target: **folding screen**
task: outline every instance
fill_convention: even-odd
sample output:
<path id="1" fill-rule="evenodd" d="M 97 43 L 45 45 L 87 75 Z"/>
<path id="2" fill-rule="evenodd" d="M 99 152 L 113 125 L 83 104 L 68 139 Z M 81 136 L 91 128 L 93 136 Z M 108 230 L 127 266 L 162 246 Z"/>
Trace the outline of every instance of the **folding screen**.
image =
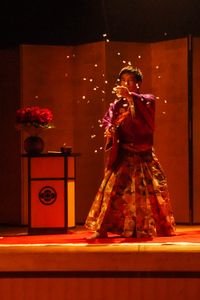
<path id="1" fill-rule="evenodd" d="M 146 93 L 153 92 L 157 98 L 155 144 L 156 152 L 168 178 L 169 188 L 175 215 L 177 222 L 189 223 L 191 217 L 189 194 L 189 162 L 188 143 L 188 47 L 187 38 L 153 43 L 100 42 L 76 46 L 52 46 L 22 45 L 16 50 L 16 71 L 18 75 L 18 88 L 21 92 L 21 96 L 16 94 L 17 99 L 10 119 L 15 119 L 14 112 L 21 97 L 21 105 L 35 104 L 52 109 L 56 128 L 48 131 L 44 134 L 45 146 L 45 151 L 52 150 L 58 150 L 64 142 L 73 147 L 74 151 L 81 153 L 81 157 L 77 160 L 76 223 L 83 223 L 97 190 L 103 175 L 103 169 L 105 156 L 103 150 L 104 143 L 103 132 L 100 121 L 108 107 L 110 102 L 114 100 L 112 89 L 116 82 L 118 71 L 127 64 L 135 65 L 142 69 L 144 76 L 142 92 Z M 199 223 L 198 184 L 199 167 L 198 112 L 200 108 L 198 103 L 199 89 L 196 83 L 200 82 L 198 73 L 200 57 L 198 51 L 200 45 L 199 40 L 195 38 L 193 47 L 194 67 L 193 81 L 194 105 L 194 178 L 194 221 Z M 27 202 L 23 201 L 22 205 L 18 203 L 18 207 L 22 206 L 22 223 L 27 224 Z M 14 150 L 20 162 L 20 149 Z M 9 220 L 8 211 L 4 213 L 4 219 Z M 23 187 L 24 200 L 27 190 Z M 26 166 L 22 164 L 23 172 L 25 172 Z M 23 185 L 25 185 L 25 176 L 23 176 Z M 22 148 L 24 136 L 22 136 Z"/>

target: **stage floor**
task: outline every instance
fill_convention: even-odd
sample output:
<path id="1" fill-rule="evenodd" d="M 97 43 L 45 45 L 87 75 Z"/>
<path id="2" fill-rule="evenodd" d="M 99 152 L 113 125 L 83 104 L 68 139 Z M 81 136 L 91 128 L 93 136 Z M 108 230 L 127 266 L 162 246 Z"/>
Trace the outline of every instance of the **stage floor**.
<path id="1" fill-rule="evenodd" d="M 32 274 L 39 276 L 50 272 L 55 275 L 68 274 L 68 276 L 76 274 L 76 276 L 110 276 L 111 273 L 121 276 L 140 276 L 139 273 L 148 276 L 168 276 L 172 273 L 178 276 L 200 277 L 200 226 L 177 226 L 178 241 L 174 241 L 169 236 L 166 241 L 160 240 L 149 240 L 135 239 L 134 242 L 127 242 L 124 238 L 122 243 L 120 239 L 109 239 L 92 242 L 88 242 L 82 238 L 76 241 L 76 237 L 68 242 L 63 241 L 59 242 L 54 241 L 41 242 L 41 236 L 36 236 L 30 237 L 35 242 L 28 241 L 27 243 L 19 240 L 28 234 L 25 228 L 14 228 L 10 227 L 4 228 L 0 228 L 3 239 L 0 240 L 0 270 L 1 276 L 5 275 Z M 70 232 L 71 235 L 80 236 L 86 234 L 86 230 L 81 227 L 77 227 Z M 190 241 L 185 240 L 189 232 Z M 195 238 L 193 239 L 192 233 L 194 233 Z"/>
<path id="2" fill-rule="evenodd" d="M 139 299 L 151 300 L 156 299 L 165 300 L 169 299 L 174 300 L 195 300 L 199 298 L 200 282 L 200 226 L 177 226 L 177 237 L 157 238 L 152 240 L 138 239 L 129 240 L 109 235 L 109 239 L 100 239 L 93 242 L 87 242 L 84 237 L 91 234 L 81 227 L 70 230 L 67 235 L 27 236 L 27 228 L 0 228 L 3 237 L 0 241 L 0 290 L 1 300 L 25 299 L 36 300 L 40 299 L 49 300 L 86 300 L 90 299 L 97 300 L 120 300 Z"/>

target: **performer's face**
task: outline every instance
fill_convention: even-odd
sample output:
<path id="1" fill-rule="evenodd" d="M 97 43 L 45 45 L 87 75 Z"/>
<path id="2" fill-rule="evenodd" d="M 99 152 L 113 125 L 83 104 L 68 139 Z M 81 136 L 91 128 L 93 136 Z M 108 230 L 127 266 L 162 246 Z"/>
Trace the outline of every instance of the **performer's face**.
<path id="1" fill-rule="evenodd" d="M 136 82 L 134 74 L 129 73 L 125 73 L 121 75 L 120 85 L 125 86 L 127 87 L 130 92 L 137 92 L 139 88 L 139 84 Z"/>

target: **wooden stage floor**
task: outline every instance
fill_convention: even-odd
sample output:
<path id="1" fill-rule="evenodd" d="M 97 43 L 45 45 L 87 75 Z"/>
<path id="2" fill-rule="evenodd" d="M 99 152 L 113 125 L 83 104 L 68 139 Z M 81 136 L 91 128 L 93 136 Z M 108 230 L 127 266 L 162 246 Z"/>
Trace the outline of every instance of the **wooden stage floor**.
<path id="1" fill-rule="evenodd" d="M 200 242 L 184 242 L 184 238 L 183 241 L 174 243 L 168 242 L 164 243 L 154 242 L 117 243 L 111 244 L 101 243 L 71 243 L 67 244 L 63 243 L 47 244 L 42 243 L 34 244 L 14 244 L 0 243 L 0 290 L 1 300 L 11 300 L 15 299 L 32 300 L 69 300 L 112 300 L 116 299 L 121 300 L 139 299 L 151 300 L 155 299 L 166 300 L 168 299 L 173 300 L 195 300 L 199 298 L 200 284 Z M 16 234 L 26 234 L 26 228 L 6 228 L 1 227 L 0 230 L 3 236 L 10 236 Z M 177 226 L 177 233 L 189 231 L 200 232 L 200 226 Z M 76 231 L 84 230 L 81 228 L 75 228 Z"/>
<path id="2" fill-rule="evenodd" d="M 178 276 L 185 276 L 187 272 L 188 276 L 200 277 L 200 243 L 196 242 L 185 242 L 183 235 L 183 240 L 178 242 L 154 242 L 114 243 L 105 243 L 101 244 L 95 243 L 64 243 L 60 244 L 56 243 L 46 244 L 42 243 L 28 244 L 0 244 L 0 273 L 5 275 L 13 272 L 40 273 L 49 272 L 71 274 L 79 272 L 79 274 L 94 276 L 96 273 L 100 274 L 103 272 L 105 276 L 111 272 L 115 272 L 123 275 L 123 272 L 129 272 L 129 275 L 135 276 L 141 272 L 145 273 L 149 276 L 150 273 L 155 276 L 167 276 L 172 272 L 176 272 Z M 26 234 L 26 228 L 0 227 L 1 233 L 3 236 Z M 200 226 L 177 226 L 177 233 L 189 231 L 200 231 Z M 84 230 L 78 226 L 75 231 Z"/>

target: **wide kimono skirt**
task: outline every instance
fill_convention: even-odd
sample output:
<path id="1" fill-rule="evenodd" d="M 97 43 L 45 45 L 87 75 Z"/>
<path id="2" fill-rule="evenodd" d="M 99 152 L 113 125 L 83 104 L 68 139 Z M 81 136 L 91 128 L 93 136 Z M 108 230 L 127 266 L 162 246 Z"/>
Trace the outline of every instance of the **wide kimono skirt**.
<path id="1" fill-rule="evenodd" d="M 161 166 L 153 151 L 135 152 L 122 149 L 121 150 L 117 160 L 111 169 L 106 170 L 101 184 L 87 217 L 85 225 L 87 229 L 93 230 L 102 233 L 110 232 L 118 234 L 124 237 L 142 237 L 165 236 L 175 235 L 175 222 L 171 206 L 168 190 L 166 178 Z"/>

